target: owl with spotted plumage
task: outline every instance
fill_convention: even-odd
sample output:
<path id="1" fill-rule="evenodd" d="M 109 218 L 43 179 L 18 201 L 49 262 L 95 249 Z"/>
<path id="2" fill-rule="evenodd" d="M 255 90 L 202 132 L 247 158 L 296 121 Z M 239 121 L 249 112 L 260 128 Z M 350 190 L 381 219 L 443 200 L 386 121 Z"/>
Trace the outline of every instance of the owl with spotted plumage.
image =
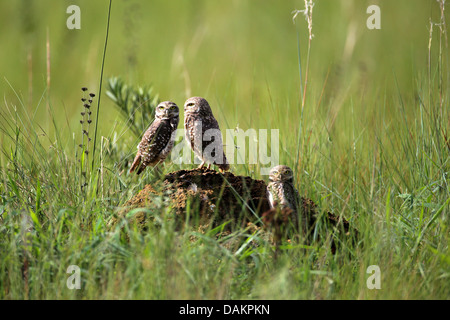
<path id="1" fill-rule="evenodd" d="M 270 181 L 267 187 L 267 195 L 271 208 L 274 209 L 278 208 L 281 209 L 288 208 L 292 210 L 291 220 L 294 225 L 298 225 L 300 216 L 302 221 L 302 228 L 306 228 L 306 217 L 302 217 L 301 207 L 300 209 L 301 198 L 297 190 L 294 185 L 294 175 L 292 170 L 290 167 L 283 165 L 279 165 L 272 168 L 269 173 L 269 179 Z"/>
<path id="2" fill-rule="evenodd" d="M 217 165 L 221 172 L 227 171 L 230 167 L 224 152 L 221 132 L 218 123 L 213 114 L 210 105 L 204 98 L 198 97 L 191 97 L 185 102 L 184 107 L 185 114 L 184 118 L 185 134 L 186 140 L 192 149 L 194 153 L 202 162 L 198 168 L 202 168 L 206 163 L 209 169 L 212 164 Z"/>
<path id="3" fill-rule="evenodd" d="M 168 101 L 160 103 L 157 107 L 155 113 L 155 119 L 153 122 L 144 134 L 141 141 L 137 147 L 138 151 L 130 169 L 130 174 L 136 170 L 138 175 L 148 166 L 154 167 L 165 160 L 170 153 L 174 145 L 176 132 L 179 121 L 179 108 L 174 102 Z"/>

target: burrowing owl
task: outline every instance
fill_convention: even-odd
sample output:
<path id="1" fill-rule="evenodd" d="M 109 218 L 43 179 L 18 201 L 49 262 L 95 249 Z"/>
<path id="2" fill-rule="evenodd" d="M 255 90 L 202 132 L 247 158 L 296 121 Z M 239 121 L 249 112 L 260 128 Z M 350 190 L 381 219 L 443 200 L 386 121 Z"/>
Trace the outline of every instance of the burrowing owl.
<path id="1" fill-rule="evenodd" d="M 198 97 L 191 97 L 185 103 L 184 108 L 185 114 L 184 119 L 185 133 L 186 139 L 197 157 L 199 157 L 202 161 L 200 168 L 204 166 L 206 162 L 209 169 L 212 164 L 216 164 L 221 172 L 229 170 L 229 165 L 224 152 L 223 149 L 222 137 L 218 123 L 214 117 L 211 109 L 208 103 L 204 98 Z"/>
<path id="2" fill-rule="evenodd" d="M 292 221 L 294 225 L 298 224 L 298 218 L 301 213 L 299 210 L 299 206 L 301 199 L 297 190 L 294 185 L 293 170 L 287 166 L 283 165 L 279 165 L 272 168 L 269 173 L 269 178 L 270 182 L 267 187 L 267 194 L 272 209 L 277 207 L 281 209 L 286 208 L 293 210 Z"/>
<path id="3" fill-rule="evenodd" d="M 137 174 L 139 174 L 148 166 L 155 166 L 159 163 L 165 160 L 165 159 L 173 148 L 176 131 L 179 121 L 179 109 L 177 105 L 170 101 L 166 101 L 159 104 L 156 109 L 154 122 L 150 126 L 145 133 L 141 141 L 137 147 L 138 151 L 130 170 L 130 174 L 137 169 Z"/>

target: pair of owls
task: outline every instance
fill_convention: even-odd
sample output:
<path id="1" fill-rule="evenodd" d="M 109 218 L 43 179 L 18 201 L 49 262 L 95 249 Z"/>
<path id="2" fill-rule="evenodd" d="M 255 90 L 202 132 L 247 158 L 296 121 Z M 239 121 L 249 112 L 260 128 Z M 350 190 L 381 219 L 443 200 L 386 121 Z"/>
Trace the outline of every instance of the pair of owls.
<path id="1" fill-rule="evenodd" d="M 208 102 L 204 98 L 198 97 L 192 97 L 187 100 L 184 105 L 185 116 L 184 121 L 186 139 L 193 151 L 202 161 L 200 168 L 207 163 L 209 169 L 212 163 L 217 165 L 221 172 L 229 170 L 229 165 L 223 150 L 222 138 L 220 134 L 220 129 L 217 121 L 214 117 Z M 137 169 L 137 174 L 139 174 L 148 166 L 155 166 L 161 162 L 163 162 L 170 153 L 174 145 L 175 135 L 179 121 L 179 108 L 174 102 L 166 101 L 161 103 L 156 107 L 155 120 L 144 134 L 142 139 L 138 146 L 138 151 L 130 169 L 130 174 Z M 210 132 L 216 129 L 216 134 L 213 141 L 205 141 L 204 137 L 206 132 Z M 211 143 L 214 148 L 211 150 L 206 150 L 210 148 Z"/>
<path id="2" fill-rule="evenodd" d="M 220 133 L 220 129 L 217 120 L 215 119 L 209 104 L 204 98 L 198 97 L 192 97 L 187 100 L 184 105 L 185 119 L 184 117 L 185 136 L 187 141 L 194 152 L 202 161 L 200 167 L 202 167 L 207 163 L 209 169 L 212 164 L 216 164 L 221 172 L 229 170 L 229 165 L 223 150 L 222 138 L 220 134 L 215 135 L 213 152 L 205 152 L 208 146 L 213 142 L 204 140 L 205 132 L 211 129 L 216 130 Z M 130 169 L 130 173 L 136 170 L 138 175 L 148 166 L 155 166 L 164 161 L 171 151 L 174 145 L 175 135 L 179 121 L 179 108 L 174 102 L 168 101 L 160 103 L 157 107 L 155 115 L 155 120 L 144 134 L 142 139 L 138 146 L 138 151 Z M 269 176 L 270 183 L 268 184 L 267 195 L 272 208 L 278 206 L 287 207 L 298 213 L 298 206 L 300 199 L 298 192 L 294 187 L 293 174 L 292 170 L 286 166 L 277 166 L 271 169 Z"/>

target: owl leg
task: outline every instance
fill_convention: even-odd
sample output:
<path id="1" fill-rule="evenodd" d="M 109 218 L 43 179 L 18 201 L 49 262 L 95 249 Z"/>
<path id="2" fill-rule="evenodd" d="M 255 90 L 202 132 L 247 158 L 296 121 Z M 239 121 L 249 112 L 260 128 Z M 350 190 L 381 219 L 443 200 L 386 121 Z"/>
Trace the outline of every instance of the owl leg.
<path id="1" fill-rule="evenodd" d="M 204 167 L 205 163 L 205 161 L 202 161 L 202 162 L 199 166 L 198 168 L 201 169 Z"/>
<path id="2" fill-rule="evenodd" d="M 211 164 L 208 164 L 207 169 L 210 170 L 211 168 Z"/>

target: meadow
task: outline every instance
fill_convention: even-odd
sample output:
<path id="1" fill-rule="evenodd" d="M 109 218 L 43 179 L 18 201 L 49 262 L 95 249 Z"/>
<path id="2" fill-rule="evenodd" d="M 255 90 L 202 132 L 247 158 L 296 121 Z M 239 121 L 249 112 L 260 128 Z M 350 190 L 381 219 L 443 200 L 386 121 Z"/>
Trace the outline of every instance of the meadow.
<path id="1" fill-rule="evenodd" d="M 109 1 L 1 1 L 0 91 L 2 95 L 0 115 L 0 299 L 450 299 L 450 106 L 448 29 L 450 6 L 443 0 L 315 0 L 312 15 L 312 39 L 303 13 L 294 14 L 305 7 L 304 1 L 229 1 L 221 0 L 161 1 L 113 0 L 108 24 Z M 124 219 L 120 225 L 129 234 L 125 240 L 120 229 L 109 227 L 121 206 L 156 178 L 151 170 L 140 176 L 127 173 L 140 138 L 131 128 L 133 122 L 144 131 L 147 124 L 138 117 L 132 121 L 118 109 L 107 90 L 110 78 L 119 76 L 129 87 L 148 94 L 152 100 L 172 100 L 181 107 L 189 96 L 206 97 L 222 129 L 279 129 L 279 162 L 294 168 L 296 184 L 300 194 L 313 200 L 321 209 L 346 218 L 361 234 L 356 244 L 345 243 L 334 256 L 321 239 L 306 247 L 300 243 L 284 241 L 275 260 L 272 243 L 252 247 L 247 244 L 259 234 L 246 229 L 236 229 L 229 235 L 244 244 L 237 248 L 227 248 L 215 237 L 217 229 L 200 235 L 195 225 L 176 226 L 164 196 L 155 196 L 153 214 L 159 222 L 144 233 Z M 265 180 L 259 164 L 233 164 L 231 172 Z M 75 4 L 81 8 L 81 29 L 67 29 L 67 6 Z M 367 29 L 367 7 L 374 4 L 381 8 L 381 29 Z M 91 103 L 92 123 L 82 128 L 80 112 L 87 112 L 80 99 L 88 93 L 95 93 Z M 81 290 L 68 289 L 68 267 L 74 265 L 80 268 Z M 379 266 L 381 289 L 368 289 L 368 266 Z M 166 173 L 195 166 L 167 161 L 161 169 Z M 91 141 L 81 131 L 88 130 Z"/>

